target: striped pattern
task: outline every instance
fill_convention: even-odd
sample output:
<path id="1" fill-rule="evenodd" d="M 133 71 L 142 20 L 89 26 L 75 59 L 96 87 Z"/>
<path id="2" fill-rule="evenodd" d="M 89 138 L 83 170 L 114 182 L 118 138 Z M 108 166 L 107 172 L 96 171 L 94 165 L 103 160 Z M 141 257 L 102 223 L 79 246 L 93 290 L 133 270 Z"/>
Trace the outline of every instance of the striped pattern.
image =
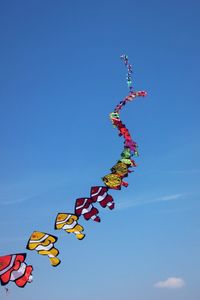
<path id="1" fill-rule="evenodd" d="M 75 207 L 75 213 L 78 217 L 79 216 L 83 215 L 86 220 L 92 219 L 93 220 L 96 222 L 100 222 L 100 218 L 97 215 L 99 212 L 97 208 L 92 205 L 92 199 L 88 198 L 80 198 L 76 200 Z"/>
<path id="2" fill-rule="evenodd" d="M 62 229 L 66 231 L 68 233 L 73 233 L 76 237 L 77 239 L 82 240 L 85 236 L 86 235 L 81 232 L 85 230 L 84 229 L 81 225 L 78 224 L 78 216 L 74 214 L 62 213 L 58 213 L 55 223 L 55 229 Z"/>
<path id="3" fill-rule="evenodd" d="M 1 285 L 5 285 L 12 281 L 19 287 L 24 287 L 27 283 L 32 281 L 32 273 L 33 267 L 31 266 L 26 266 L 28 265 L 24 262 L 27 254 L 23 253 L 21 254 L 14 254 L 1 257 L 0 258 L 0 279 Z"/>
<path id="4" fill-rule="evenodd" d="M 51 265 L 55 267 L 56 266 L 60 264 L 60 260 L 56 257 L 59 253 L 58 249 L 55 248 L 54 245 L 57 240 L 57 237 L 49 234 L 37 231 L 34 231 L 31 236 L 27 244 L 27 249 L 32 250 L 36 250 L 38 253 L 39 254 L 48 256 L 50 260 Z"/>
<path id="5" fill-rule="evenodd" d="M 107 187 L 97 186 L 93 186 L 95 187 L 91 187 L 90 196 L 93 202 L 99 202 L 99 203 L 103 208 L 107 207 L 112 210 L 113 208 L 114 210 L 114 201 L 112 196 L 107 193 L 108 189 Z"/>

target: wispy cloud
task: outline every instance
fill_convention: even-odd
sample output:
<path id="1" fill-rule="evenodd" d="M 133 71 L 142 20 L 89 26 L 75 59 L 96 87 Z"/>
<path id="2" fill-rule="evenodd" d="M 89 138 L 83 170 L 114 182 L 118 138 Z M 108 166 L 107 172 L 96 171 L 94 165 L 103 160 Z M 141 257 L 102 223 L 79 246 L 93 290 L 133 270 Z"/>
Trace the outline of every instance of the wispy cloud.
<path id="1" fill-rule="evenodd" d="M 163 281 L 160 281 L 154 284 L 154 287 L 157 288 L 164 288 L 173 289 L 182 288 L 185 284 L 184 280 L 182 278 L 174 277 L 170 277 Z"/>
<path id="2" fill-rule="evenodd" d="M 174 200 L 178 199 L 184 195 L 182 194 L 178 193 L 180 194 L 176 194 L 168 195 L 164 196 L 154 200 L 157 200 L 154 202 L 161 201 L 167 201 Z"/>
<path id="3" fill-rule="evenodd" d="M 190 175 L 188 174 L 193 175 L 198 174 L 200 173 L 200 169 L 189 169 L 187 170 L 172 170 L 164 171 L 165 173 L 177 175 L 187 175 L 185 174 Z"/>
<path id="4" fill-rule="evenodd" d="M 46 192 L 54 189 L 58 187 L 63 186 L 66 184 L 66 180 L 67 176 L 65 173 L 58 173 L 52 174 L 47 173 L 49 174 L 43 174 L 37 175 L 37 174 L 33 176 L 28 178 L 24 178 L 23 180 L 17 182 L 5 184 L 4 185 L 0 184 L 0 205 L 12 205 L 17 204 L 23 202 L 29 201 L 36 197 L 40 196 Z"/>
<path id="5" fill-rule="evenodd" d="M 119 203 L 116 208 L 119 209 L 123 209 L 132 207 L 137 206 L 143 205 L 150 204 L 158 202 L 162 202 L 167 201 L 177 200 L 183 198 L 184 194 L 179 193 L 177 194 L 173 194 L 164 196 L 160 196 L 160 197 L 148 200 L 134 201 L 127 201 Z"/>
<path id="6" fill-rule="evenodd" d="M 159 174 L 163 175 L 165 174 L 176 175 L 193 175 L 198 174 L 200 173 L 200 169 L 191 169 L 169 170 L 162 170 L 158 169 L 160 170 L 150 169 L 152 170 L 145 171 L 144 170 L 143 175 L 146 174 L 154 174 L 161 175 Z"/>
<path id="7" fill-rule="evenodd" d="M 15 199 L 3 201 L 1 204 L 4 205 L 11 205 L 16 204 L 30 200 L 35 197 L 33 196 L 31 197 L 23 197 Z"/>

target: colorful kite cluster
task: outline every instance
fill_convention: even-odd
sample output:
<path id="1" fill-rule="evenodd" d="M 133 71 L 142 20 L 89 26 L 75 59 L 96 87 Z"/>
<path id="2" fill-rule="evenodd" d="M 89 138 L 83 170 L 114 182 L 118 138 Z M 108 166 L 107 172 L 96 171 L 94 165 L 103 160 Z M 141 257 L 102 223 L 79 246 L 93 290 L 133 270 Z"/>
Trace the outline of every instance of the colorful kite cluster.
<path id="1" fill-rule="evenodd" d="M 83 226 L 78 223 L 80 217 L 83 216 L 85 220 L 92 220 L 96 222 L 100 222 L 99 211 L 95 206 L 98 202 L 103 209 L 107 207 L 111 210 L 114 209 L 115 204 L 112 196 L 108 193 L 110 189 L 120 190 L 122 186 L 127 187 L 128 183 L 123 180 L 131 172 L 130 167 L 136 167 L 136 163 L 132 158 L 133 155 L 138 156 L 138 151 L 136 142 L 132 138 L 129 131 L 120 119 L 120 111 L 127 103 L 136 99 L 136 97 L 144 97 L 147 93 L 144 91 L 134 91 L 132 84 L 132 67 L 130 64 L 126 55 L 122 55 L 121 58 L 124 62 L 127 69 L 127 82 L 129 90 L 129 94 L 118 104 L 110 116 L 112 123 L 118 130 L 119 136 L 123 136 L 124 140 L 124 147 L 120 157 L 114 166 L 111 167 L 109 174 L 105 175 L 102 179 L 104 186 L 92 186 L 88 197 L 80 198 L 76 199 L 75 204 L 74 211 L 71 213 L 66 212 L 58 213 L 55 222 L 55 229 L 58 230 L 62 229 L 69 233 L 73 233 L 79 241 L 85 237 Z M 32 273 L 33 267 L 25 263 L 26 253 L 21 253 L 19 254 L 13 254 L 0 257 L 0 279 L 1 285 L 5 285 L 12 281 L 19 287 L 23 287 L 28 283 L 32 281 Z M 38 231 L 34 231 L 30 237 L 26 247 L 29 250 L 36 250 L 38 254 L 45 255 L 49 258 L 51 265 L 55 267 L 60 264 L 60 259 L 58 258 L 59 250 L 54 247 L 57 240 L 56 236 Z"/>

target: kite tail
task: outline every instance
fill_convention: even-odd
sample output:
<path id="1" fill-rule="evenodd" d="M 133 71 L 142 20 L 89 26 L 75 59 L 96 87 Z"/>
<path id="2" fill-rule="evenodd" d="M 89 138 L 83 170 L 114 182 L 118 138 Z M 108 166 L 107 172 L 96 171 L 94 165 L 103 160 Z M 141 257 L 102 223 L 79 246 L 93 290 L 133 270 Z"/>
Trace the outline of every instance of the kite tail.
<path id="1" fill-rule="evenodd" d="M 61 262 L 60 259 L 59 259 L 56 257 L 49 257 L 51 265 L 54 267 L 58 266 L 60 263 Z"/>
<path id="2" fill-rule="evenodd" d="M 127 83 L 129 90 L 129 94 L 115 107 L 114 111 L 109 114 L 113 126 L 117 128 L 119 132 L 119 136 L 124 136 L 124 148 L 122 154 L 121 152 L 121 157 L 116 165 L 111 168 L 112 173 L 111 173 L 103 177 L 102 179 L 104 183 L 108 188 L 115 189 L 121 189 L 121 185 L 127 187 L 129 184 L 121 180 L 123 177 L 127 177 L 130 172 L 129 167 L 136 166 L 136 162 L 130 158 L 134 155 L 138 157 L 138 146 L 136 142 L 132 138 L 129 131 L 126 126 L 120 119 L 120 111 L 127 103 L 132 101 L 136 99 L 136 97 L 143 97 L 147 95 L 147 91 L 134 91 L 132 83 L 132 67 L 128 60 L 128 55 L 122 55 L 121 58 L 124 62 L 124 63 L 127 68 Z"/>
<path id="3" fill-rule="evenodd" d="M 78 240 L 82 240 L 85 236 L 85 234 L 78 232 L 74 232 L 76 237 Z"/>
<path id="4" fill-rule="evenodd" d="M 127 103 L 136 99 L 136 97 L 142 96 L 143 97 L 147 95 L 148 94 L 144 91 L 139 91 L 135 92 L 130 92 L 116 107 L 113 112 L 109 114 L 112 123 L 119 131 L 119 136 L 123 136 L 124 138 L 124 145 L 125 147 L 130 149 L 133 154 L 133 155 L 138 156 L 137 145 L 137 144 L 132 138 L 126 126 L 122 122 L 120 118 L 120 112 L 121 110 Z"/>
<path id="5" fill-rule="evenodd" d="M 143 97 L 147 95 L 147 91 L 134 91 L 134 89 L 132 83 L 132 67 L 128 60 L 128 56 L 123 54 L 122 56 L 121 54 L 121 59 L 123 60 L 125 65 L 127 68 L 127 83 L 129 90 L 129 94 L 115 107 L 114 111 L 110 114 L 110 118 L 115 128 L 116 126 L 119 131 L 119 135 L 124 137 L 124 145 L 125 147 L 130 149 L 130 151 L 134 153 L 132 154 L 138 156 L 137 145 L 137 143 L 132 139 L 128 129 L 126 128 L 125 124 L 123 124 L 120 118 L 120 112 L 123 107 L 124 106 L 129 102 L 136 100 L 136 97 Z"/>

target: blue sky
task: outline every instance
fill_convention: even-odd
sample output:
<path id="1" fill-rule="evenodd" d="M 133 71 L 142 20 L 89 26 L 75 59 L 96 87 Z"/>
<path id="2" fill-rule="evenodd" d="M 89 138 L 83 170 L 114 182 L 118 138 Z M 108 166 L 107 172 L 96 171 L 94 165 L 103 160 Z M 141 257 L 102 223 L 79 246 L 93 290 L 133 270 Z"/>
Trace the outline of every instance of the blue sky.
<path id="1" fill-rule="evenodd" d="M 200 43 L 199 38 L 199 1 L 112 1 L 63 1 L 41 1 L 0 1 L 0 34 L 1 38 L 0 57 L 0 104 L 0 134 L 1 138 L 0 157 L 0 224 L 1 228 L 0 255 L 25 251 L 27 240 L 34 229 L 58 235 L 61 264 L 58 268 L 51 268 L 47 258 L 29 250 L 26 261 L 34 266 L 34 281 L 23 289 L 10 285 L 10 299 L 19 300 L 42 298 L 51 300 L 63 297 L 77 299 L 176 300 L 199 300 L 200 253 L 199 188 L 200 167 L 199 154 L 199 96 Z M 140 156 L 137 160 L 138 168 L 128 177 L 129 187 L 120 191 L 111 192 L 117 205 L 114 211 L 100 210 L 101 223 L 81 221 L 87 236 L 82 242 L 63 232 L 54 231 L 54 219 L 59 211 L 73 211 L 75 198 L 89 196 L 90 186 L 102 184 L 101 179 L 118 159 L 124 144 L 110 123 L 108 115 L 119 101 L 127 95 L 126 70 L 119 58 L 122 53 L 128 54 L 133 67 L 133 77 L 135 89 L 148 91 L 148 97 L 126 106 L 121 116 L 139 146 Z M 5 290 L 0 289 L 1 299 L 6 299 Z"/>

